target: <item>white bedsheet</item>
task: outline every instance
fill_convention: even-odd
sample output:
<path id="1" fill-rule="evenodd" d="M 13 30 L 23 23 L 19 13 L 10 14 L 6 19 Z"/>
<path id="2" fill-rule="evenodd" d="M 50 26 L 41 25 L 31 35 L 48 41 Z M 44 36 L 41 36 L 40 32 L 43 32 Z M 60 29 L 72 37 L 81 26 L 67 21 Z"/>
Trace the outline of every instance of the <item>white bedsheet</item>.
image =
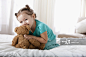
<path id="1" fill-rule="evenodd" d="M 35 56 L 39 57 L 37 56 L 43 56 L 41 57 L 45 56 L 43 57 L 47 56 L 51 56 L 55 57 L 56 56 L 61 57 L 62 56 L 66 57 L 69 56 L 74 57 L 72 56 L 80 57 L 78 56 L 82 57 L 86 56 L 86 45 L 63 45 L 49 50 L 45 50 L 31 49 L 26 49 L 16 48 L 12 46 L 11 47 L 12 41 L 12 40 L 15 35 L 0 35 L 0 56 L 19 56 L 17 57 L 21 56 L 19 57 L 23 56 L 27 56 L 25 57 L 29 56 L 33 56 L 31 57 Z"/>

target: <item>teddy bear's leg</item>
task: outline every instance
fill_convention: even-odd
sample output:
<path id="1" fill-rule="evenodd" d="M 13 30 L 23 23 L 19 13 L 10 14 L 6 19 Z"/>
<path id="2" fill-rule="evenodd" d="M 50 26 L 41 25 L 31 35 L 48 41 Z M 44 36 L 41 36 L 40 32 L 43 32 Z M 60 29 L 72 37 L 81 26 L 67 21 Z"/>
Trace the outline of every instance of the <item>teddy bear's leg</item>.
<path id="1" fill-rule="evenodd" d="M 29 47 L 29 49 L 36 49 L 36 47 L 31 44 Z"/>
<path id="2" fill-rule="evenodd" d="M 12 41 L 12 46 L 16 46 L 14 45 L 18 44 L 18 34 L 17 37 L 16 35 Z"/>
<path id="3" fill-rule="evenodd" d="M 21 48 L 25 49 L 29 49 L 25 46 Z"/>
<path id="4" fill-rule="evenodd" d="M 40 42 L 38 42 L 38 41 L 34 39 L 31 39 L 28 41 L 36 47 L 39 47 L 40 46 Z"/>
<path id="5" fill-rule="evenodd" d="M 30 45 L 29 41 L 26 39 L 25 39 L 20 42 L 19 43 L 20 47 L 24 49 L 28 49 Z"/>
<path id="6" fill-rule="evenodd" d="M 42 42 L 38 48 L 42 50 L 44 49 L 45 45 L 46 44 L 42 44 Z"/>
<path id="7" fill-rule="evenodd" d="M 18 44 L 14 47 L 18 48 L 21 48 L 19 44 Z"/>

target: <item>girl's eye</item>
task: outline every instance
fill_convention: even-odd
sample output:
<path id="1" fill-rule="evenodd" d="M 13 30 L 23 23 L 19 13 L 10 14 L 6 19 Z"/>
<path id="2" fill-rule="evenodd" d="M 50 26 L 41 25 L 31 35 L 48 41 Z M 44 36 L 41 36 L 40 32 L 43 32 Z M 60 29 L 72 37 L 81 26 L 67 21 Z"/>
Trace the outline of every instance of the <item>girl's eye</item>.
<path id="1" fill-rule="evenodd" d="M 26 18 L 25 20 L 27 20 Z"/>
<path id="2" fill-rule="evenodd" d="M 19 22 L 22 23 L 22 22 L 23 21 Z"/>

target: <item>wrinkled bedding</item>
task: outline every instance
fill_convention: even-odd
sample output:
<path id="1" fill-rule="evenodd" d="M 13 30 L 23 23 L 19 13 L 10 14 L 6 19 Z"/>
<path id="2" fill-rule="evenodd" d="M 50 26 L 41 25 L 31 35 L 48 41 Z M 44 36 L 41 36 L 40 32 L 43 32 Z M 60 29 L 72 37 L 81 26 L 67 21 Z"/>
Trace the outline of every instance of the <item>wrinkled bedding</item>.
<path id="1" fill-rule="evenodd" d="M 11 47 L 12 42 L 12 38 L 13 39 L 15 35 L 5 35 L 1 34 L 0 37 L 0 56 L 19 56 L 17 57 L 27 56 L 25 57 L 30 56 L 31 57 L 35 56 L 39 57 L 38 56 L 42 57 L 51 56 L 55 57 L 56 56 L 61 57 L 61 56 L 65 57 L 69 56 L 73 57 L 73 56 L 77 57 L 81 56 L 79 57 L 83 57 L 86 56 L 86 45 L 62 45 L 58 47 L 48 50 L 44 50 L 32 49 L 26 49 L 16 48 L 12 46 Z M 57 43 L 59 43 L 59 39 L 61 38 L 57 38 Z"/>

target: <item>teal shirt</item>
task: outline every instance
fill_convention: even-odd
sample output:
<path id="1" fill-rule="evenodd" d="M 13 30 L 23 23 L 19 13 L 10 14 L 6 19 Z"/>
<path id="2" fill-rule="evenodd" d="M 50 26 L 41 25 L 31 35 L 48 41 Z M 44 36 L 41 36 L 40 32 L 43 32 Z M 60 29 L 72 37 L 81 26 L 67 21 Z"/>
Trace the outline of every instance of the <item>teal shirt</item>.
<path id="1" fill-rule="evenodd" d="M 56 37 L 56 36 L 53 32 L 47 25 L 40 21 L 36 19 L 35 18 L 36 23 L 36 27 L 34 32 L 33 33 L 30 31 L 29 30 L 29 35 L 33 35 L 39 37 L 40 37 L 40 33 L 41 34 L 46 31 L 47 31 L 48 39 L 47 43 L 45 45 L 45 49 L 52 49 L 48 47 L 52 45 L 54 45 L 55 48 L 56 42 L 56 38 L 55 40 Z M 53 41 L 54 39 L 54 42 L 51 41 Z"/>

